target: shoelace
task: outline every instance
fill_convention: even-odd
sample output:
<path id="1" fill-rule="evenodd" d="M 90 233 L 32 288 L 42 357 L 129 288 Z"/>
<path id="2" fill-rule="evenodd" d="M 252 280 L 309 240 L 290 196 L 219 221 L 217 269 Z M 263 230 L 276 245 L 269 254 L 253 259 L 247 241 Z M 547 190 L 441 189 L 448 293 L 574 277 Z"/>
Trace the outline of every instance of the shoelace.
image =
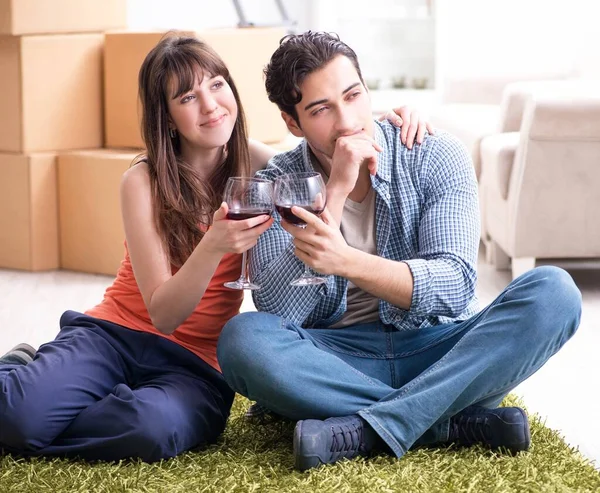
<path id="1" fill-rule="evenodd" d="M 331 449 L 331 454 L 336 454 L 340 457 L 346 457 L 351 458 L 361 450 L 363 426 L 357 426 L 353 424 L 351 425 L 336 425 L 331 427 L 333 438 Z"/>
<path id="2" fill-rule="evenodd" d="M 469 446 L 478 443 L 487 443 L 490 441 L 490 437 L 488 419 L 486 416 L 465 416 L 463 415 L 451 421 L 452 425 L 451 438 L 461 444 Z"/>

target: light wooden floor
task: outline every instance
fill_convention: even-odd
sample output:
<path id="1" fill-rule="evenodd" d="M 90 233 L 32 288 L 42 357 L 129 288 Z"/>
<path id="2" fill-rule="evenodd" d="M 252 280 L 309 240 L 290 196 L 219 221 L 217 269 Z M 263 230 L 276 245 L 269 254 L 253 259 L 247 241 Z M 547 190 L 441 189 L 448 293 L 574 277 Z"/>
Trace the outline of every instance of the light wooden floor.
<path id="1" fill-rule="evenodd" d="M 514 392 L 524 397 L 528 409 L 545 417 L 548 426 L 560 430 L 570 444 L 579 448 L 583 454 L 595 461 L 597 468 L 600 463 L 600 422 L 597 418 L 597 395 L 600 390 L 600 267 L 592 264 L 591 268 L 581 269 L 571 269 L 567 267 L 583 294 L 583 316 L 579 331 L 569 343 L 538 372 L 520 386 Z M 62 271 L 42 273 L 34 273 L 0 270 L 0 355 L 21 341 L 37 346 L 55 337 L 58 330 L 58 321 L 62 312 L 68 309 L 82 311 L 94 305 L 102 299 L 103 291 L 113 281 L 110 277 Z M 480 264 L 479 269 L 478 295 L 483 306 L 491 302 L 510 281 L 509 272 L 496 272 L 492 266 Z M 249 295 L 241 310 L 254 309 Z"/>

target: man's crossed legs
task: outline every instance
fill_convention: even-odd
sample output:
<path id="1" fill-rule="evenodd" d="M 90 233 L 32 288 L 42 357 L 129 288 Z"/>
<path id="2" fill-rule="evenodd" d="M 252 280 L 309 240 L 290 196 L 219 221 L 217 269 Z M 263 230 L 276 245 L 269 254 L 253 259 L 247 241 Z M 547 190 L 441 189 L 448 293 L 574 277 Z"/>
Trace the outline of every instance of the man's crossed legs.
<path id="1" fill-rule="evenodd" d="M 294 436 L 294 450 L 297 468 L 304 469 L 369 452 L 379 445 L 386 446 L 399 458 L 412 446 L 454 442 L 466 445 L 476 443 L 518 451 L 529 447 L 529 428 L 525 414 L 519 408 L 495 409 L 508 392 L 539 369 L 577 330 L 581 312 L 581 294 L 566 271 L 552 267 L 542 267 L 530 271 L 512 282 L 491 305 L 469 320 L 411 331 L 398 331 L 379 322 L 338 329 L 305 329 L 281 317 L 264 313 L 243 313 L 226 324 L 219 341 L 218 356 L 226 380 L 235 391 L 284 416 L 298 421 Z"/>

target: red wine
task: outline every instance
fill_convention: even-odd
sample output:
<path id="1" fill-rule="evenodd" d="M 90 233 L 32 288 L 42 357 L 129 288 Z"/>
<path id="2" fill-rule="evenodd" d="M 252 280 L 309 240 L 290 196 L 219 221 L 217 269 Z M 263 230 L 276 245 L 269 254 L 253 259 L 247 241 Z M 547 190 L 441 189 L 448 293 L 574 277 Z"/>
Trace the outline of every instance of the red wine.
<path id="1" fill-rule="evenodd" d="M 239 221 L 237 220 L 243 220 L 252 218 L 257 217 L 261 215 L 271 215 L 271 209 L 235 209 L 229 211 L 227 215 L 227 219 Z"/>
<path id="2" fill-rule="evenodd" d="M 290 223 L 296 225 L 301 226 L 307 223 L 292 213 L 291 210 L 293 206 L 284 206 L 276 205 L 276 208 L 281 217 Z M 299 205 L 295 207 L 301 208 L 317 216 L 320 216 L 324 210 L 324 208 L 314 209 L 310 206 L 303 205 Z"/>

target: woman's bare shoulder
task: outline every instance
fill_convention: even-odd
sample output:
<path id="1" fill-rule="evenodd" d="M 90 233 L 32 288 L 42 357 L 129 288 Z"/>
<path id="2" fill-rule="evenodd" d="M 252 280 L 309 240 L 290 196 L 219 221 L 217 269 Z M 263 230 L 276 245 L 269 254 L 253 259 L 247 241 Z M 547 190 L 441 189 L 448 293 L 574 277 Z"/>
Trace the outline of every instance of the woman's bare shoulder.
<path id="1" fill-rule="evenodd" d="M 122 191 L 146 191 L 150 189 L 150 177 L 148 164 L 145 160 L 135 162 L 122 176 L 121 181 L 121 187 Z"/>

